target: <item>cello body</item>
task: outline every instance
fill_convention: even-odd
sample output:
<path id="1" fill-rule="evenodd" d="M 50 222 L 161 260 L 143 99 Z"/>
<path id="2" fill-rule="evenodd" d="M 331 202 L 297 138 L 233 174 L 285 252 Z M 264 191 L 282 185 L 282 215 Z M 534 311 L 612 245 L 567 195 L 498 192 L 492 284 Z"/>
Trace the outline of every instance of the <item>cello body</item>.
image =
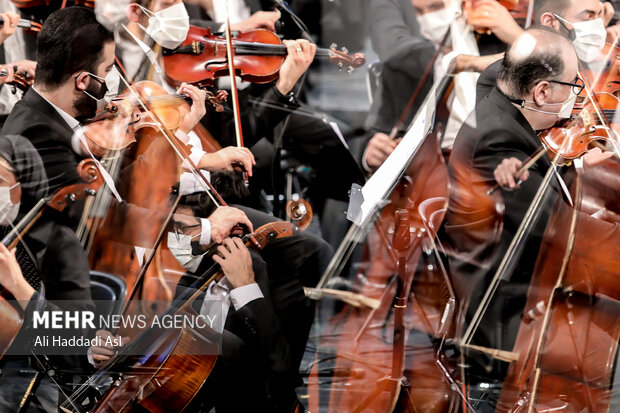
<path id="1" fill-rule="evenodd" d="M 588 170 L 579 177 L 574 190 L 577 203 L 574 209 L 561 202 L 547 229 L 530 288 L 524 316 L 514 349 L 520 358 L 510 366 L 504 385 L 498 411 L 535 411 L 600 412 L 615 411 L 619 405 L 611 405 L 614 388 L 614 373 L 616 368 L 620 327 L 617 321 L 620 316 L 620 290 L 616 282 L 620 274 L 619 259 L 620 222 L 616 202 L 619 190 L 617 173 L 620 169 L 620 163 L 613 158 Z"/>

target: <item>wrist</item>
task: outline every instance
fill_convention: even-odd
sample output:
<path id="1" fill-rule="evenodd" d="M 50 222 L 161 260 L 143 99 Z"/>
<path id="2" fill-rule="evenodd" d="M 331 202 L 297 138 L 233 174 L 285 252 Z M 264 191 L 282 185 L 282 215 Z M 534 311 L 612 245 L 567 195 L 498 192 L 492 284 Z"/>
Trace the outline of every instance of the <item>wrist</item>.
<path id="1" fill-rule="evenodd" d="M 283 78 L 279 78 L 277 82 L 276 83 L 276 88 L 282 95 L 286 95 L 290 93 L 293 88 L 294 84 L 289 81 L 283 80 Z"/>
<path id="2" fill-rule="evenodd" d="M 27 303 L 35 292 L 34 288 L 24 279 L 22 279 L 12 288 L 10 292 L 15 298 L 17 300 L 22 304 L 20 304 L 24 309 Z"/>

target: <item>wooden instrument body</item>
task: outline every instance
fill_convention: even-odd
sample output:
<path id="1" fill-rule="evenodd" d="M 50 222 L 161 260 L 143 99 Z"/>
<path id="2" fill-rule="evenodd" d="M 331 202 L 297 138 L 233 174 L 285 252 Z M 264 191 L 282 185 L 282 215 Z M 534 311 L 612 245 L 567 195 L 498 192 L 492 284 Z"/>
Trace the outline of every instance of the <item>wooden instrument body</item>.
<path id="1" fill-rule="evenodd" d="M 620 271 L 620 223 L 616 201 L 619 187 L 615 186 L 620 163 L 610 158 L 602 164 L 587 170 L 575 192 L 576 210 L 561 202 L 547 229 L 528 294 L 524 320 L 521 324 L 514 351 L 519 354 L 519 360 L 511 365 L 502 390 L 499 411 L 544 411 L 558 409 L 569 411 L 607 412 L 610 408 L 613 380 L 620 336 L 620 290 L 617 281 Z M 535 313 L 531 312 L 537 305 L 544 310 Z M 605 179 L 611 175 L 615 176 L 613 180 Z M 546 315 L 549 323 L 543 323 Z"/>
<path id="2" fill-rule="evenodd" d="M 377 309 L 344 305 L 341 312 L 332 318 L 320 346 L 333 351 L 336 358 L 334 368 L 336 377 L 330 390 L 329 411 L 392 411 L 400 394 L 402 378 L 407 378 L 413 387 L 405 403 L 418 411 L 441 412 L 448 408 L 451 392 L 436 363 L 434 347 L 413 349 L 407 339 L 411 330 L 419 330 L 430 336 L 439 333 L 442 314 L 448 299 L 439 271 L 417 271 L 422 255 L 433 249 L 434 228 L 441 222 L 447 204 L 448 186 L 447 170 L 434 133 L 428 135 L 374 225 L 364 245 L 364 256 L 357 273 L 353 292 L 381 301 Z M 319 394 L 321 390 L 319 381 L 326 381 L 319 373 L 320 363 L 316 363 L 311 373 L 308 386 L 311 411 L 318 411 Z"/>

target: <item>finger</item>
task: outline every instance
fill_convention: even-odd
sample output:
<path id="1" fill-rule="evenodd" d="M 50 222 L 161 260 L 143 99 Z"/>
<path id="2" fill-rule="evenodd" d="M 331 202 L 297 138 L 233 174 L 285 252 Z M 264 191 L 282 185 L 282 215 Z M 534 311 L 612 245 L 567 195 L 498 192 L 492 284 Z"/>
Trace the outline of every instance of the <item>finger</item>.
<path id="1" fill-rule="evenodd" d="M 93 346 L 92 349 L 93 356 L 96 355 L 114 356 L 116 352 L 110 347 Z"/>
<path id="2" fill-rule="evenodd" d="M 529 171 L 525 170 L 527 171 L 524 171 L 521 175 L 520 179 L 523 181 L 527 181 L 527 180 L 529 177 Z"/>
<path id="3" fill-rule="evenodd" d="M 253 226 L 251 222 L 248 218 L 243 212 L 241 217 L 240 215 L 239 222 L 239 223 L 246 226 L 250 232 L 253 232 Z"/>
<path id="4" fill-rule="evenodd" d="M 245 249 L 245 245 L 244 245 L 242 240 L 239 238 L 234 238 L 233 241 L 237 249 L 241 250 Z"/>
<path id="5" fill-rule="evenodd" d="M 256 163 L 255 158 L 253 154 L 248 148 L 244 147 L 240 148 L 239 149 L 244 153 L 245 153 L 249 155 L 253 165 L 257 164 Z"/>
<path id="6" fill-rule="evenodd" d="M 224 243 L 226 240 L 225 238 L 222 243 L 222 245 L 218 246 L 217 249 L 218 255 L 219 253 L 221 257 L 226 258 L 230 253 L 230 252 Z"/>
<path id="7" fill-rule="evenodd" d="M 221 257 L 218 255 L 213 255 L 212 257 L 213 261 L 221 266 L 224 264 L 225 260 Z"/>
<path id="8" fill-rule="evenodd" d="M 226 247 L 228 250 L 228 252 L 233 252 L 234 248 L 234 244 L 230 238 L 226 238 L 223 242 L 222 245 Z"/>
<path id="9" fill-rule="evenodd" d="M 513 174 L 509 173 L 506 174 L 506 179 L 510 188 L 514 188 L 516 187 L 516 183 Z"/>

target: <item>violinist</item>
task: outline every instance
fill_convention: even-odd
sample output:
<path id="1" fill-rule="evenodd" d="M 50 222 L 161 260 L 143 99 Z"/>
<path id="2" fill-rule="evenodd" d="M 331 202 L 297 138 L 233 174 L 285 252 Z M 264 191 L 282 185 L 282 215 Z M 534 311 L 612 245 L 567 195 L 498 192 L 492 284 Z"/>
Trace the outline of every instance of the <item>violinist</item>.
<path id="1" fill-rule="evenodd" d="M 312 304 L 303 293 L 303 286 L 314 286 L 327 265 L 333 252 L 330 246 L 318 236 L 306 232 L 274 241 L 261 251 L 261 256 L 268 263 L 273 300 L 285 329 L 285 333 L 292 343 L 295 363 L 300 364 L 312 317 Z M 275 220 L 272 216 L 244 205 L 212 209 L 208 196 L 192 174 L 185 173 L 180 176 L 179 192 L 183 195 L 192 195 L 200 200 L 201 209 L 199 214 L 201 226 L 200 243 L 206 246 L 214 242 L 218 243 L 228 236 L 233 226 L 239 223 L 256 228 Z M 215 153 L 205 153 L 199 140 L 191 133 L 177 136 L 192 148 L 198 167 L 212 172 L 218 169 L 230 169 L 236 161 L 241 161 L 249 175 L 253 173 L 253 155 L 245 148 L 238 148 L 223 136 L 233 137 L 228 129 L 230 120 L 209 112 L 207 116 L 210 130 L 225 148 Z M 294 85 L 311 63 L 315 47 L 305 40 L 287 41 L 288 55 L 281 69 L 279 79 L 264 92 L 263 97 L 265 101 L 292 108 L 298 107 L 290 93 Z M 133 23 L 130 27 L 142 27 L 159 41 L 171 39 L 165 27 L 156 34 L 149 28 L 146 16 L 152 14 L 184 17 L 183 9 L 177 7 L 181 3 L 175 0 L 174 5 L 161 10 L 162 5 L 168 5 L 157 0 L 143 4 L 132 3 L 128 10 L 129 20 Z M 252 131 L 251 136 L 273 136 L 273 128 L 287 116 L 288 112 L 259 105 L 258 109 L 248 108 L 249 113 L 243 118 L 251 124 L 243 129 Z"/>
<path id="2" fill-rule="evenodd" d="M 20 333 L 14 342 L 14 346 L 23 346 L 31 341 L 28 335 L 32 309 L 43 310 L 56 308 L 47 300 L 79 300 L 83 305 L 79 309 L 92 309 L 87 258 L 74 233 L 56 219 L 56 214 L 47 210 L 43 217 L 39 219 L 12 251 L 0 244 L 0 285 L 8 290 L 24 309 L 25 319 Z M 0 188 L 3 195 L 0 207 L 2 217 L 0 230 L 3 238 L 9 231 L 48 191 L 47 181 L 41 158 L 27 139 L 20 136 L 1 136 L 0 141 Z M 4 356 L 0 362 L 2 373 L 0 377 L 0 411 L 16 411 L 33 375 L 36 364 L 30 356 Z M 58 386 L 48 378 L 43 378 L 31 407 L 46 411 L 55 411 L 60 400 Z M 87 366 L 86 357 L 64 356 L 49 357 L 54 367 L 60 369 L 62 380 L 69 383 L 73 372 L 82 372 Z M 24 348 L 9 349 L 7 354 L 23 354 Z"/>
<path id="3" fill-rule="evenodd" d="M 543 0 L 534 2 L 534 25 L 548 27 L 571 39 L 583 67 L 587 67 L 598 59 L 605 44 L 605 40 L 613 33 L 606 31 L 605 26 L 610 20 L 604 20 L 605 14 L 605 9 L 599 0 Z M 477 86 L 477 99 L 480 100 L 490 92 L 496 83 L 501 61 L 497 61 L 488 67 L 479 78 Z"/>
<path id="4" fill-rule="evenodd" d="M 361 158 L 361 163 L 367 172 L 374 172 L 392 152 L 398 143 L 397 137 L 410 122 L 435 80 L 441 79 L 448 70 L 457 75 L 455 82 L 456 93 L 450 97 L 450 118 L 440 146 L 448 153 L 460 124 L 473 108 L 472 104 L 458 95 L 468 96 L 469 85 L 475 82 L 475 74 L 466 72 L 480 72 L 500 57 L 497 53 L 502 51 L 522 30 L 506 9 L 495 0 L 478 1 L 476 11 L 470 15 L 474 23 L 481 24 L 491 21 L 492 42 L 484 35 L 484 42 L 479 45 L 481 57 L 450 50 L 453 43 L 449 37 L 444 41 L 444 36 L 450 36 L 451 25 L 462 11 L 451 2 L 443 0 L 373 0 L 370 7 L 376 23 L 371 27 L 373 45 L 382 60 L 381 95 L 370 116 L 371 136 Z M 415 92 L 415 101 L 409 101 Z M 401 130 L 393 130 L 398 124 Z"/>
<path id="5" fill-rule="evenodd" d="M 50 15 L 38 37 L 38 60 L 34 85 L 15 106 L 2 129 L 3 134 L 19 134 L 28 138 L 41 154 L 47 173 L 51 190 L 77 181 L 77 160 L 88 155 L 89 150 L 97 154 L 99 149 L 81 141 L 75 131 L 79 129 L 81 120 L 93 117 L 107 90 L 106 78 L 114 66 L 114 37 L 95 20 L 93 11 L 85 8 L 72 7 L 59 10 Z"/>
<path id="6" fill-rule="evenodd" d="M 497 85 L 488 96 L 479 103 L 459 132 L 449 162 L 451 188 L 449 204 L 445 222 L 446 243 L 449 247 L 450 269 L 456 293 L 468 320 L 480 303 L 481 297 L 497 269 L 551 163 L 546 153 L 526 174 L 520 176 L 522 184 L 501 189 L 501 199 L 497 200 L 487 193 L 496 182 L 505 183 L 502 171 L 504 159 L 515 159 L 522 162 L 541 147 L 536 131 L 551 127 L 560 119 L 570 116 L 575 99 L 583 85 L 577 81 L 577 55 L 569 39 L 547 28 L 527 29 L 508 50 L 502 64 Z M 529 235 L 517 267 L 505 283 L 500 285 L 497 296 L 489 310 L 490 318 L 485 320 L 474 339 L 474 344 L 495 349 L 511 350 L 516 336 L 515 321 L 517 326 L 522 314 L 528 284 L 552 204 L 544 203 L 540 218 Z M 469 370 L 471 383 L 490 382 L 501 379 L 507 367 L 479 357 Z M 563 184 L 559 176 L 552 181 L 553 194 L 557 198 Z M 499 219 L 501 234 L 497 234 L 491 223 Z M 503 217 L 495 205 L 498 201 L 503 207 Z M 478 369 L 481 364 L 487 369 L 485 373 Z"/>
<path id="7" fill-rule="evenodd" d="M 14 5 L 8 0 L 0 0 L 0 17 L 5 22 L 0 28 L 0 85 L 12 82 L 16 73 L 28 80 L 33 80 L 36 62 L 27 59 L 25 37 L 23 30 L 17 27 L 20 17 Z M 17 93 L 12 86 L 0 86 L 0 127 L 15 104 L 21 97 L 21 93 Z"/>

